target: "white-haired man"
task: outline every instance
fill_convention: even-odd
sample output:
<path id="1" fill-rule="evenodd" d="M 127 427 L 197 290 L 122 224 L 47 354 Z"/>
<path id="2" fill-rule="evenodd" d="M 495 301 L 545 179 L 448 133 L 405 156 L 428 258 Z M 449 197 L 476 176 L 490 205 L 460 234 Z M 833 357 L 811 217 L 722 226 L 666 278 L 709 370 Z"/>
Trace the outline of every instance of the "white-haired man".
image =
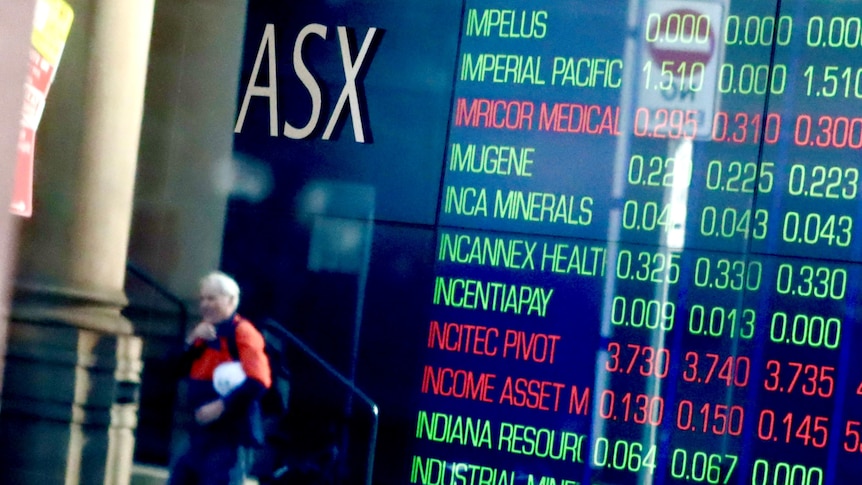
<path id="1" fill-rule="evenodd" d="M 185 344 L 184 360 L 188 370 L 188 401 L 194 412 L 194 422 L 189 432 L 189 447 L 174 464 L 169 481 L 170 485 L 199 484 L 204 485 L 228 485 L 241 484 L 245 477 L 247 465 L 243 448 L 260 442 L 259 430 L 260 426 L 259 401 L 263 393 L 271 384 L 270 368 L 263 337 L 253 324 L 236 313 L 239 302 L 240 290 L 235 280 L 224 273 L 216 271 L 201 278 L 199 308 L 202 319 L 188 334 Z"/>

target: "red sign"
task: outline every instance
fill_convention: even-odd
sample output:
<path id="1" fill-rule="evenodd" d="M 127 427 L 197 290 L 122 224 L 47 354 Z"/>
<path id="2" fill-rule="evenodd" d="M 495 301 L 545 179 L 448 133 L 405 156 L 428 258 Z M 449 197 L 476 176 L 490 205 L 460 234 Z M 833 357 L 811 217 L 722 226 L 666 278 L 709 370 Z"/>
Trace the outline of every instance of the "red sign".
<path id="1" fill-rule="evenodd" d="M 31 47 L 30 58 L 30 66 L 25 84 L 25 91 L 18 145 L 18 153 L 12 194 L 11 213 L 28 217 L 32 214 L 32 196 L 35 134 L 44 106 L 54 69 L 35 48 Z"/>
<path id="2" fill-rule="evenodd" d="M 33 175 L 36 131 L 43 112 L 48 92 L 52 81 L 70 29 L 73 17 L 72 8 L 63 0 L 37 0 L 34 16 L 34 29 L 32 33 L 28 72 L 24 88 L 24 98 L 18 144 L 18 153 L 14 177 L 10 210 L 14 214 L 29 217 L 32 213 Z"/>

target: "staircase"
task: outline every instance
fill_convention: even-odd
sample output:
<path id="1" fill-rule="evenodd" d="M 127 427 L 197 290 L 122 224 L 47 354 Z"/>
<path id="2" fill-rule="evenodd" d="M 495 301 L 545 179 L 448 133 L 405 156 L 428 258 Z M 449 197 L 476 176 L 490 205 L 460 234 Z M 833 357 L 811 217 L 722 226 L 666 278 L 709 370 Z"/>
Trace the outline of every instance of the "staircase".
<path id="1" fill-rule="evenodd" d="M 267 349 L 282 402 L 281 414 L 269 416 L 267 420 L 267 446 L 257 454 L 253 471 L 260 478 L 247 480 L 246 484 L 275 485 L 279 484 L 350 485 L 371 484 L 378 427 L 378 410 L 374 402 L 302 341 L 276 321 L 268 320 L 258 324 L 267 342 Z M 142 377 L 132 485 L 161 485 L 167 482 L 169 464 L 181 438 L 183 425 L 176 405 L 180 398 L 175 372 L 167 363 L 165 356 L 183 342 L 190 313 L 184 302 L 141 269 L 129 264 L 126 293 L 130 303 L 122 313 L 134 323 L 137 334 L 144 340 Z M 289 399 L 291 394 L 303 399 Z"/>

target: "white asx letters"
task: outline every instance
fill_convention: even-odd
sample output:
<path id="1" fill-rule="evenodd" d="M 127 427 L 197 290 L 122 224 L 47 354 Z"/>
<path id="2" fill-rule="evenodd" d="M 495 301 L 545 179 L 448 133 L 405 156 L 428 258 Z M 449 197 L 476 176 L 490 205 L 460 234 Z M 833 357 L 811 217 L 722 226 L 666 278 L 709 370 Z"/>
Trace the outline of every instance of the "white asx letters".
<path id="1" fill-rule="evenodd" d="M 348 105 L 356 142 L 365 144 L 366 134 L 362 114 L 362 99 L 356 85 L 359 74 L 371 59 L 368 54 L 375 40 L 383 32 L 375 27 L 370 27 L 355 59 L 351 59 L 350 40 L 347 27 L 338 25 L 337 30 L 345 82 L 331 115 L 322 135 L 322 139 L 329 140 L 346 106 Z M 275 28 L 273 24 L 267 24 L 264 30 L 251 74 L 246 87 L 241 107 L 234 130 L 235 133 L 241 133 L 251 99 L 256 96 L 268 98 L 269 104 L 269 136 L 278 136 L 278 90 L 277 86 Z M 306 43 L 313 35 L 326 40 L 328 28 L 321 24 L 308 24 L 301 29 L 294 43 L 292 65 L 295 73 L 311 97 L 311 110 L 306 124 L 298 128 L 285 121 L 283 127 L 283 136 L 293 139 L 304 139 L 310 137 L 319 124 L 322 107 L 322 93 L 319 81 L 308 68 L 302 55 Z M 265 84 L 260 85 L 256 84 L 265 55 L 269 73 Z"/>

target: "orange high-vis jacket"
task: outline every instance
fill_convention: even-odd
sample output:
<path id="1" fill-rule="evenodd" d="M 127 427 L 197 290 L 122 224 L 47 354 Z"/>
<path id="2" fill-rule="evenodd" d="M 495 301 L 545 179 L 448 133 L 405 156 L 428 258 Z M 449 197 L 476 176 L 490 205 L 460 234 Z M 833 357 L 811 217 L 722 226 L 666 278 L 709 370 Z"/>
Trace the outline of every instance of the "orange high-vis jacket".
<path id="1" fill-rule="evenodd" d="M 252 323 L 237 314 L 233 319 L 233 324 L 235 328 L 235 339 L 241 365 L 247 377 L 255 379 L 267 389 L 271 386 L 271 375 L 269 361 L 265 351 L 265 339 Z M 195 380 L 212 381 L 215 368 L 222 363 L 234 360 L 231 355 L 227 339 L 229 337 L 219 336 L 219 349 L 215 349 L 204 341 L 199 339 L 194 342 L 193 347 L 205 347 L 202 353 L 192 362 L 189 377 Z"/>

